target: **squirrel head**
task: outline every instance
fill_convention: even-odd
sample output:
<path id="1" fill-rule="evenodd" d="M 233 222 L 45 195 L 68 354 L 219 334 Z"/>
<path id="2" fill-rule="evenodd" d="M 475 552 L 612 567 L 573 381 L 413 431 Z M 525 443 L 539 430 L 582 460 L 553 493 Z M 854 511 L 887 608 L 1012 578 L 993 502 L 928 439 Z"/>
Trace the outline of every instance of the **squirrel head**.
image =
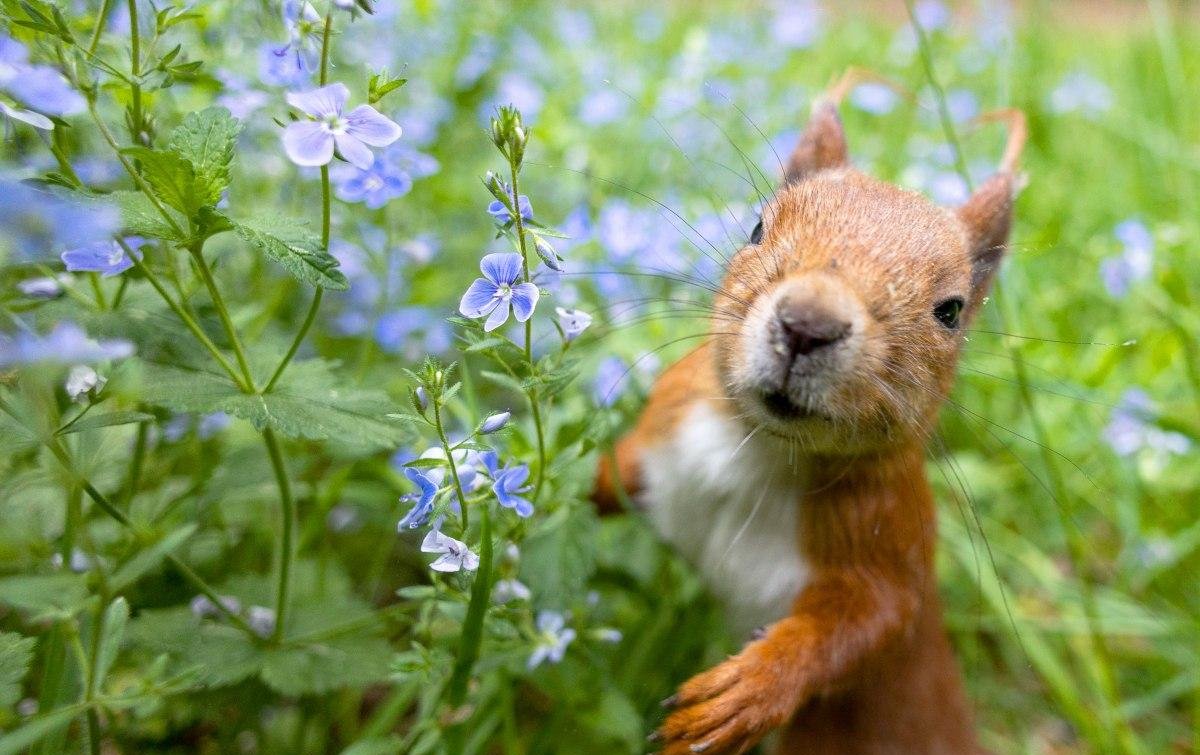
<path id="1" fill-rule="evenodd" d="M 723 387 L 744 417 L 775 435 L 795 440 L 802 449 L 821 454 L 853 454 L 877 451 L 927 436 L 951 387 L 965 329 L 978 312 L 1005 251 L 1016 184 L 1015 165 L 1024 137 L 1024 118 L 1017 110 L 1004 113 L 1010 124 L 1009 145 L 1000 169 L 959 208 L 942 208 L 920 194 L 874 179 L 849 166 L 843 129 L 833 101 L 820 102 L 787 165 L 782 186 L 764 210 L 750 241 L 731 260 L 714 306 L 713 340 Z"/>

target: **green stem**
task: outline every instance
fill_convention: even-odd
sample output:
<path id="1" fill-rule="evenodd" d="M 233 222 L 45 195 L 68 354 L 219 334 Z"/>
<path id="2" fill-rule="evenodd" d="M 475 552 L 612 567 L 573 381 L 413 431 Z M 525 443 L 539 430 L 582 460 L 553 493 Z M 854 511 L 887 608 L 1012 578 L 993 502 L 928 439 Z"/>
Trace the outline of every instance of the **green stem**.
<path id="1" fill-rule="evenodd" d="M 133 497 L 140 482 L 142 467 L 144 463 L 148 437 L 148 423 L 142 422 L 138 426 L 133 454 L 123 489 L 122 504 L 126 508 Z"/>
<path id="2" fill-rule="evenodd" d="M 943 131 L 953 151 L 956 170 L 964 180 L 968 189 L 971 190 L 971 181 L 961 146 L 954 128 L 943 88 L 935 72 L 931 45 L 926 31 L 918 21 L 913 0 L 905 0 L 911 23 L 917 36 L 918 45 L 927 80 L 934 91 Z"/>
<path id="3" fill-rule="evenodd" d="M 111 309 L 115 311 L 119 308 L 129 283 L 129 276 L 121 276 L 115 296 L 111 305 Z"/>
<path id="4" fill-rule="evenodd" d="M 131 79 L 130 90 L 131 94 L 130 125 L 131 138 L 134 144 L 144 144 L 142 133 L 143 129 L 142 94 L 141 88 L 137 81 L 140 77 L 140 35 L 136 0 L 128 0 L 131 44 Z"/>
<path id="5" fill-rule="evenodd" d="M 253 376 L 242 346 L 236 329 L 223 298 L 216 284 L 211 271 L 203 255 L 202 242 L 197 242 L 187 246 L 188 251 L 194 260 L 203 282 L 209 293 L 210 299 L 216 309 L 232 348 L 244 379 L 244 390 L 249 393 L 256 392 Z"/>
<path id="6" fill-rule="evenodd" d="M 440 397 L 432 401 L 435 419 L 435 427 L 444 453 L 446 457 L 460 506 L 462 528 L 465 535 L 469 522 L 467 500 L 458 473 L 456 464 L 453 457 L 453 451 L 444 430 L 441 413 Z"/>
<path id="7" fill-rule="evenodd" d="M 281 640 L 288 607 L 292 561 L 294 557 L 295 507 L 285 466 L 276 436 L 271 428 L 267 426 L 262 433 L 280 492 L 281 510 L 281 529 L 279 567 L 277 578 L 275 610 L 275 625 L 271 640 L 276 643 Z"/>
<path id="8" fill-rule="evenodd" d="M 456 661 L 448 687 L 448 703 L 456 709 L 465 699 L 468 684 L 473 666 L 478 657 L 482 639 L 484 618 L 490 598 L 493 552 L 489 506 L 485 503 L 481 506 L 480 563 L 472 588 L 472 592 L 465 619 Z"/>
<path id="9" fill-rule="evenodd" d="M 97 274 L 91 271 L 88 276 L 96 301 L 97 307 L 102 311 L 107 309 L 107 302 Z"/>
<path id="10" fill-rule="evenodd" d="M 252 388 L 243 383 L 243 379 L 224 355 L 201 328 L 194 318 L 176 302 L 171 297 L 157 276 L 143 260 L 139 259 L 131 254 L 134 265 L 139 269 L 169 307 L 228 374 L 235 384 L 245 392 L 252 392 Z M 118 243 L 130 253 L 129 249 L 122 240 L 118 239 Z"/>
<path id="11" fill-rule="evenodd" d="M 105 593 L 97 604 L 96 615 L 91 639 L 86 676 L 84 701 L 89 704 L 86 716 L 90 751 L 91 755 L 100 755 L 101 750 L 100 743 L 101 733 L 98 712 L 93 704 L 96 690 L 96 680 L 101 641 L 108 602 L 108 597 Z"/>
<path id="12" fill-rule="evenodd" d="M 107 23 L 107 19 L 110 13 L 113 0 L 103 0 L 101 5 L 87 50 L 90 55 L 94 55 L 101 36 Z"/>
<path id="13" fill-rule="evenodd" d="M 314 322 L 322 301 L 324 288 L 317 287 L 305 319 L 286 353 L 261 392 L 265 394 L 271 392 L 298 350 L 304 338 Z"/>
<path id="14" fill-rule="evenodd" d="M 323 86 L 327 84 L 328 70 L 328 65 L 332 24 L 332 9 L 326 14 L 322 35 L 322 43 L 319 74 L 319 84 Z"/>

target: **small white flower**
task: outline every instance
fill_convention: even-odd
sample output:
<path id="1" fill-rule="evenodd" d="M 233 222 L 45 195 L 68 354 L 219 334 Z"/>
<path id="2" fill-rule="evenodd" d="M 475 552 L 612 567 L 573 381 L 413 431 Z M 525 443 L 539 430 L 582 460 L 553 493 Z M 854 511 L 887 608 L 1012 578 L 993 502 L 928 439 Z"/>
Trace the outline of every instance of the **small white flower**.
<path id="1" fill-rule="evenodd" d="M 89 396 L 100 392 L 108 380 L 97 373 L 92 367 L 85 365 L 75 365 L 70 370 L 65 384 L 65 388 L 68 395 L 75 402 L 84 402 Z"/>
<path id="2" fill-rule="evenodd" d="M 515 600 L 525 601 L 530 599 L 532 593 L 527 586 L 515 579 L 505 579 L 496 581 L 493 587 L 492 597 L 495 603 L 502 604 Z"/>
<path id="3" fill-rule="evenodd" d="M 269 608 L 261 606 L 250 606 L 247 612 L 247 622 L 253 631 L 261 637 L 268 637 L 274 633 L 276 624 L 276 616 L 275 611 Z"/>
<path id="4" fill-rule="evenodd" d="M 567 341 L 572 341 L 586 330 L 592 322 L 592 315 L 579 310 L 556 307 L 556 313 L 559 319 L 559 324 Z"/>
<path id="5" fill-rule="evenodd" d="M 423 540 L 421 547 L 421 552 L 442 554 L 429 567 L 434 570 L 442 572 L 475 571 L 479 565 L 479 557 L 467 547 L 465 543 L 445 535 L 436 529 L 431 529 Z"/>
<path id="6" fill-rule="evenodd" d="M 527 669 L 533 669 L 544 662 L 559 663 L 563 658 L 567 648 L 576 637 L 576 630 L 565 626 L 565 618 L 563 614 L 555 611 L 543 611 L 538 614 L 536 622 L 538 633 L 536 647 L 529 657 L 527 663 Z"/>

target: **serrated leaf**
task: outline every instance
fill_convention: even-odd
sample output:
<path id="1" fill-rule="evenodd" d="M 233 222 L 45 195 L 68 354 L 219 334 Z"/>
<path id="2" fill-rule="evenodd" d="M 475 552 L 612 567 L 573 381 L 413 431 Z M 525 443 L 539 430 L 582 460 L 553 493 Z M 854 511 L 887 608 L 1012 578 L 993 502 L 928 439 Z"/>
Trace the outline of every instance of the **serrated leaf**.
<path id="1" fill-rule="evenodd" d="M 34 612 L 49 612 L 75 609 L 88 597 L 85 574 L 61 573 L 46 575 L 17 575 L 0 580 L 0 605 L 6 605 Z"/>
<path id="2" fill-rule="evenodd" d="M 56 434 L 63 435 L 81 432 L 87 430 L 137 423 L 155 420 L 154 416 L 146 413 L 134 411 L 117 411 L 96 415 L 90 414 L 69 425 L 62 428 Z"/>
<path id="3" fill-rule="evenodd" d="M 98 649 L 98 653 L 95 663 L 95 673 L 94 688 L 99 690 L 119 651 L 123 640 L 130 613 L 129 605 L 124 597 L 117 597 L 108 607 L 105 612 L 102 633 Z"/>
<path id="4" fill-rule="evenodd" d="M 129 234 L 172 241 L 183 241 L 182 237 L 171 226 L 145 195 L 140 192 L 121 190 L 97 198 L 98 201 L 108 198 L 115 202 L 119 210 L 122 228 Z M 174 218 L 180 229 L 186 229 L 187 223 L 186 219 L 181 215 Z"/>
<path id="5" fill-rule="evenodd" d="M 140 162 L 142 174 L 160 200 L 170 207 L 179 211 L 189 218 L 204 204 L 197 183 L 195 168 L 189 160 L 175 152 L 155 150 L 140 146 L 121 149 L 122 153 Z"/>
<path id="6" fill-rule="evenodd" d="M 210 107 L 198 112 L 190 112 L 172 132 L 169 141 L 170 149 L 190 162 L 193 167 L 197 196 L 202 205 L 215 206 L 220 199 L 221 193 L 229 184 L 229 170 L 235 154 L 236 140 L 243 126 L 225 107 Z"/>
<path id="7" fill-rule="evenodd" d="M 0 708 L 7 708 L 15 704 L 21 697 L 21 683 L 27 672 L 32 661 L 35 639 L 10 632 L 0 632 Z"/>
<path id="8" fill-rule="evenodd" d="M 285 267 L 293 276 L 306 283 L 335 290 L 349 289 L 349 283 L 338 267 L 338 260 L 321 248 L 319 239 L 307 229 L 307 223 L 295 220 L 256 218 L 235 223 L 234 230 L 242 238 Z"/>
<path id="9" fill-rule="evenodd" d="M 146 402 L 178 411 L 205 413 L 223 411 L 251 422 L 257 428 L 272 427 L 285 436 L 321 440 L 332 439 L 351 447 L 371 450 L 394 447 L 402 435 L 399 427 L 384 417 L 395 405 L 382 391 L 351 388 L 332 371 L 335 364 L 317 359 L 293 362 L 270 394 L 244 394 L 225 374 L 156 364 L 144 364 L 142 397 Z M 260 375 L 260 384 L 266 380 Z"/>
<path id="10" fill-rule="evenodd" d="M 131 585 L 159 564 L 165 557 L 176 549 L 194 533 L 197 527 L 196 523 L 188 523 L 140 551 L 117 569 L 109 579 L 109 589 L 114 592 L 122 590 Z"/>
<path id="11" fill-rule="evenodd" d="M 390 674 L 391 646 L 380 637 L 349 635 L 331 640 L 293 648 L 279 648 L 268 653 L 262 668 L 263 681 L 281 694 L 291 696 L 323 693 L 334 689 L 359 688 L 384 679 Z"/>
<path id="12" fill-rule="evenodd" d="M 215 688 L 231 685 L 258 673 L 265 657 L 262 648 L 243 632 L 231 626 L 201 620 L 195 617 L 187 607 L 157 610 L 140 610 L 138 617 L 130 622 L 128 632 L 131 642 L 155 653 L 168 653 L 181 668 L 196 668 L 198 672 L 198 683 L 206 687 Z"/>
<path id="13" fill-rule="evenodd" d="M 0 740 L 0 755 L 16 755 L 25 751 L 29 747 L 47 737 L 52 733 L 67 726 L 77 716 L 89 707 L 85 702 L 58 709 L 31 720 L 23 726 L 6 733 Z"/>

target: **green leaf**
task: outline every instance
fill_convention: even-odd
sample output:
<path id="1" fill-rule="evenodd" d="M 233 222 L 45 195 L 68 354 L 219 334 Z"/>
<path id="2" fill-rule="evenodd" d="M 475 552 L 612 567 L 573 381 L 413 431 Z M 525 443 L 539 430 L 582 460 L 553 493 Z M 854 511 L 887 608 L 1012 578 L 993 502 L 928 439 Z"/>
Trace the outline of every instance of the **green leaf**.
<path id="1" fill-rule="evenodd" d="M 520 566 L 521 580 L 528 584 L 540 603 L 548 605 L 565 605 L 582 591 L 594 568 L 596 556 L 596 539 L 593 535 L 597 526 L 595 515 L 589 506 L 575 505 L 562 507 L 547 519 L 542 527 L 531 533 L 523 545 Z"/>
<path id="2" fill-rule="evenodd" d="M 360 740 L 341 751 L 341 755 L 393 755 L 403 750 L 403 740 L 396 736 L 384 736 Z"/>
<path id="3" fill-rule="evenodd" d="M 80 703 L 55 710 L 45 715 L 35 718 L 25 725 L 5 734 L 0 739 L 0 755 L 17 755 L 36 743 L 58 730 L 66 727 L 77 716 L 88 708 L 88 704 Z"/>
<path id="4" fill-rule="evenodd" d="M 115 202 L 119 210 L 122 228 L 127 233 L 140 236 L 178 242 L 184 240 L 166 221 L 150 200 L 141 192 L 123 190 L 96 197 L 97 201 L 111 200 Z M 172 217 L 181 229 L 187 229 L 187 219 L 180 215 Z"/>
<path id="5" fill-rule="evenodd" d="M 176 549 L 194 533 L 197 527 L 196 523 L 188 523 L 140 551 L 114 572 L 109 581 L 109 589 L 114 592 L 122 590 L 133 584 L 144 575 L 156 567 L 165 557 Z"/>
<path id="6" fill-rule="evenodd" d="M 210 107 L 201 111 L 189 113 L 180 124 L 172 131 L 169 142 L 170 149 L 193 165 L 197 195 L 203 205 L 215 206 L 220 199 L 221 193 L 229 184 L 229 170 L 234 158 L 237 137 L 243 125 L 224 107 Z"/>
<path id="7" fill-rule="evenodd" d="M 94 689 L 99 690 L 119 651 L 123 640 L 130 613 L 129 605 L 124 597 L 118 597 L 109 606 L 105 613 L 103 625 L 103 631 L 98 649 L 98 656 L 95 663 L 95 672 Z"/>
<path id="8" fill-rule="evenodd" d="M 144 422 L 155 420 L 154 416 L 146 413 L 133 411 L 116 411 L 97 415 L 90 414 L 60 429 L 56 434 L 63 435 L 99 428 Z"/>
<path id="9" fill-rule="evenodd" d="M 32 661 L 35 639 L 9 632 L 0 632 L 0 708 L 7 708 L 15 704 L 21 697 L 21 683 Z"/>
<path id="10" fill-rule="evenodd" d="M 339 688 L 360 688 L 389 677 L 392 652 L 390 645 L 382 638 L 359 635 L 347 636 L 294 648 L 285 647 L 270 651 L 267 655 L 262 671 L 263 681 L 282 695 L 292 696 L 322 693 Z"/>
<path id="11" fill-rule="evenodd" d="M 285 267 L 296 278 L 311 285 L 337 290 L 349 289 L 349 282 L 338 268 L 339 262 L 321 247 L 320 240 L 307 229 L 307 224 L 302 221 L 276 218 L 256 218 L 236 223 L 234 229 L 239 236 Z"/>
<path id="12" fill-rule="evenodd" d="M 47 575 L 17 575 L 0 580 L 0 605 L 6 605 L 34 612 L 51 612 L 76 609 L 88 597 L 85 574 L 60 573 Z"/>
<path id="13" fill-rule="evenodd" d="M 140 162 L 142 174 L 160 200 L 170 207 L 179 211 L 189 218 L 204 204 L 199 190 L 194 166 L 189 160 L 172 151 L 158 151 L 146 147 L 136 146 L 123 149 L 122 153 Z"/>
<path id="14" fill-rule="evenodd" d="M 335 440 L 350 447 L 373 450 L 394 447 L 403 435 L 402 429 L 384 417 L 395 406 L 382 391 L 352 388 L 333 371 L 334 363 L 315 359 L 293 362 L 269 395 L 244 394 L 225 374 L 156 364 L 144 364 L 142 397 L 146 402 L 178 411 L 205 413 L 220 411 L 248 420 L 257 428 L 271 427 L 286 436 L 320 440 Z M 260 374 L 259 383 L 266 382 Z"/>

